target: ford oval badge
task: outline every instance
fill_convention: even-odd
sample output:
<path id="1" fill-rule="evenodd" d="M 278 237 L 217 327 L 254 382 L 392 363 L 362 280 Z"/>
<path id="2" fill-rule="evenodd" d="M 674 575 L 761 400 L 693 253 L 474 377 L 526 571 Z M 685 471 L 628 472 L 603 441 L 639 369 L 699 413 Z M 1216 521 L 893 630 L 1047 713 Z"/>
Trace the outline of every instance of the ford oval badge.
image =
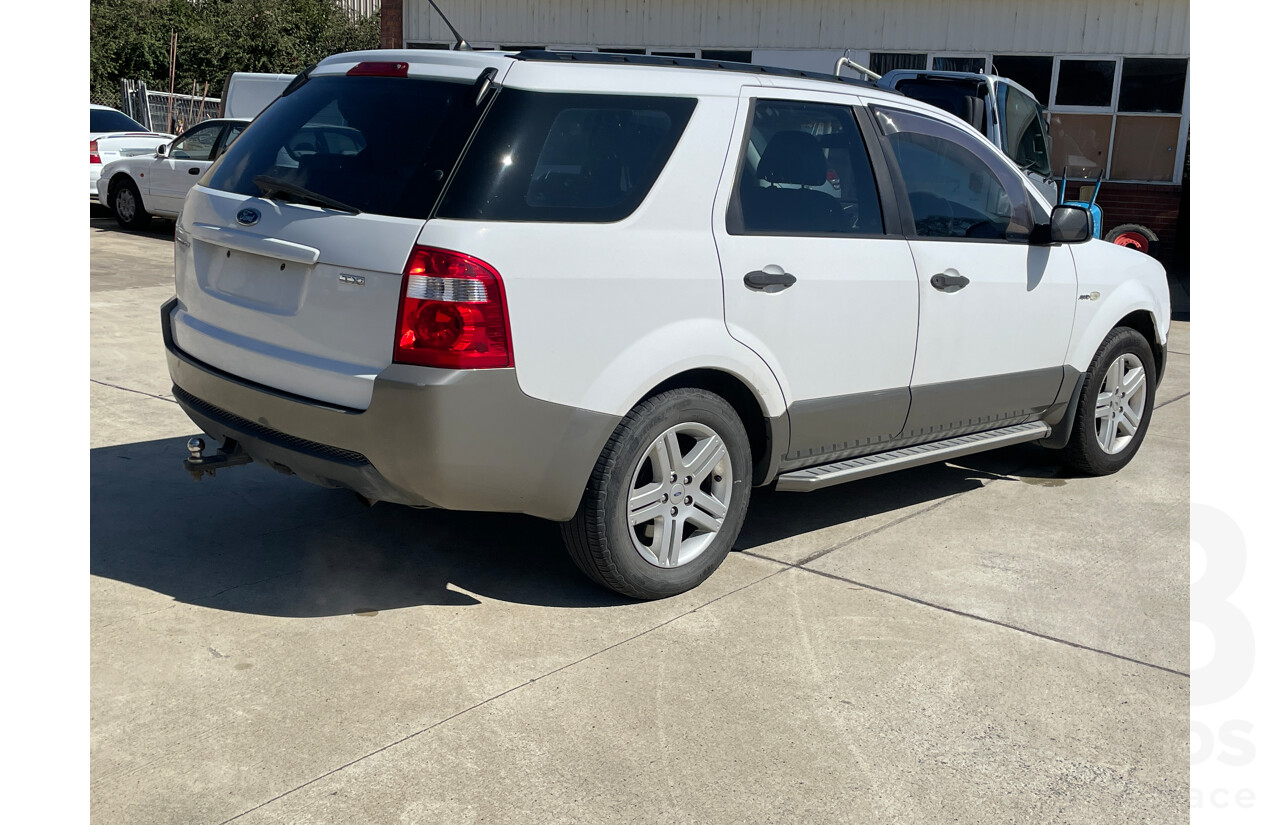
<path id="1" fill-rule="evenodd" d="M 251 226 L 255 224 L 259 221 L 261 216 L 258 210 L 251 208 L 245 208 L 238 212 L 236 218 L 238 223 L 247 226 Z"/>

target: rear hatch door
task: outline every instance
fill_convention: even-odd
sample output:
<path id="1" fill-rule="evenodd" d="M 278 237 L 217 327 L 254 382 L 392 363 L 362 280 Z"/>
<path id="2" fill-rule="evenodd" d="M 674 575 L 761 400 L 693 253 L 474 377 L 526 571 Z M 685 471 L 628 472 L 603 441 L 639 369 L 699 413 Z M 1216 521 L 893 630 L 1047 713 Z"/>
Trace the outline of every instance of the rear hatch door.
<path id="1" fill-rule="evenodd" d="M 222 155 L 187 196 L 176 233 L 176 283 L 179 305 L 173 318 L 174 341 L 180 349 L 209 365 L 255 383 L 342 407 L 362 410 L 369 405 L 375 376 L 391 363 L 404 267 L 433 205 L 478 120 L 476 79 L 485 67 L 480 59 L 460 64 L 379 63 L 382 74 L 347 76 L 354 64 L 321 65 L 310 78 L 270 106 Z"/>

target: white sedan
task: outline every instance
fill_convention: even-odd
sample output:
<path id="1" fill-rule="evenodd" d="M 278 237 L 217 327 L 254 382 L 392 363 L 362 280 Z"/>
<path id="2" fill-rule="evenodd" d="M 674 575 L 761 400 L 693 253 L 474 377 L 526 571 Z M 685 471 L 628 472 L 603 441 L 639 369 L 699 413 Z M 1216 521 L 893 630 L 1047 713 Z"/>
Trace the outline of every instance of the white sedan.
<path id="1" fill-rule="evenodd" d="M 97 196 L 100 203 L 111 209 L 122 227 L 137 229 L 146 227 L 153 216 L 176 217 L 189 190 L 212 163 L 249 124 L 249 119 L 211 119 L 196 125 L 169 143 L 161 146 L 143 156 L 120 159 L 104 166 L 97 184 Z"/>
<path id="2" fill-rule="evenodd" d="M 97 184 L 104 166 L 117 159 L 153 154 L 157 147 L 173 139 L 172 135 L 153 132 L 118 110 L 90 103 L 90 158 L 89 195 L 91 200 L 97 196 Z"/>

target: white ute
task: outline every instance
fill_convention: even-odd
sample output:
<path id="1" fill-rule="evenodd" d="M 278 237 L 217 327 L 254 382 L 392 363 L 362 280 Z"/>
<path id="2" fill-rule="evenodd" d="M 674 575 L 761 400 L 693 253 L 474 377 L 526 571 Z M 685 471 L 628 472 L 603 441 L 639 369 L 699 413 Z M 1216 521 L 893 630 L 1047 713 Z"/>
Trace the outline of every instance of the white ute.
<path id="1" fill-rule="evenodd" d="M 591 579 L 633 598 L 660 598 L 688 590 L 712 574 L 733 546 L 755 485 L 801 492 L 1019 442 L 1039 441 L 1083 474 L 1114 473 L 1134 456 L 1148 428 L 1164 363 L 1170 306 L 1163 269 L 1148 256 L 1092 239 L 1087 211 L 1048 204 L 1013 163 L 966 123 L 931 106 L 855 81 L 801 72 L 648 55 L 415 51 L 345 53 L 323 60 L 252 123 L 189 191 L 176 228 L 176 296 L 161 312 L 176 400 L 219 447 L 211 453 L 195 438 L 184 466 L 196 476 L 249 460 L 375 501 L 474 511 L 520 512 L 560 522 L 571 557 Z M 331 142 L 304 138 L 327 129 Z"/>

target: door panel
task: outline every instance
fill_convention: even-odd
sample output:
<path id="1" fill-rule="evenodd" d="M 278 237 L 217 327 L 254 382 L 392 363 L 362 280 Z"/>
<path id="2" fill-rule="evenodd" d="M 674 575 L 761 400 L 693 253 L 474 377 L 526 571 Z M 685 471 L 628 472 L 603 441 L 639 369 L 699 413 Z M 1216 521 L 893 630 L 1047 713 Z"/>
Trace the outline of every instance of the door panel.
<path id="1" fill-rule="evenodd" d="M 906 240 L 886 236 L 876 182 L 848 97 L 755 89 L 743 92 L 736 133 L 744 138 L 726 165 L 714 213 L 714 229 L 724 279 L 726 324 L 731 335 L 758 353 L 775 373 L 787 399 L 792 437 L 784 452 L 784 466 L 802 466 L 894 437 L 901 431 L 909 405 L 908 387 L 914 356 L 919 296 L 915 270 Z"/>
<path id="2" fill-rule="evenodd" d="M 171 214 L 178 214 L 188 191 L 211 164 L 211 159 L 224 123 L 209 123 L 195 127 L 182 135 L 171 144 L 169 155 L 156 163 L 152 171 L 151 193 L 150 202 L 153 210 Z"/>
<path id="3" fill-rule="evenodd" d="M 920 329 L 911 389 L 913 406 L 905 428 L 908 435 L 981 429 L 1017 418 L 1033 417 L 1055 402 L 1075 312 L 1076 276 L 1072 253 L 1067 246 L 1031 246 L 1027 241 L 1032 225 L 1046 219 L 1026 191 L 1024 179 L 992 146 L 949 124 L 920 114 L 878 107 L 876 120 L 902 187 L 900 200 L 908 213 L 903 218 L 919 279 Z"/>

